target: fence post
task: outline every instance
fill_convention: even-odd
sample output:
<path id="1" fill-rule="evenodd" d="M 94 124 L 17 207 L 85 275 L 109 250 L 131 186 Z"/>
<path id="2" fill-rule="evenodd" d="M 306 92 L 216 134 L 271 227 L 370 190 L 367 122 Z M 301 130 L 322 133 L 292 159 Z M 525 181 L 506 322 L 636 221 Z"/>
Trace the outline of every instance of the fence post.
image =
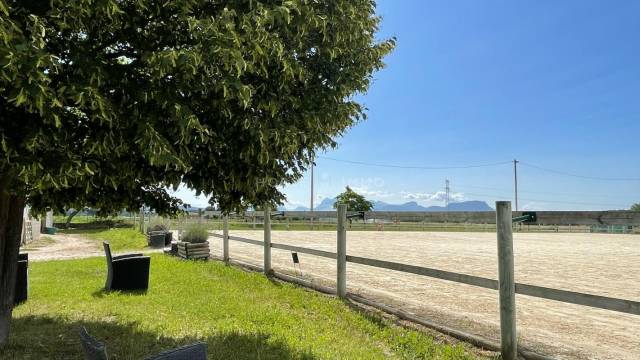
<path id="1" fill-rule="evenodd" d="M 496 204 L 496 213 L 498 256 L 498 268 L 500 313 L 501 343 L 501 352 L 503 360 L 515 360 L 517 357 L 517 344 L 516 321 L 514 268 L 513 245 L 512 219 L 511 202 L 507 201 L 498 201 Z"/>
<path id="2" fill-rule="evenodd" d="M 144 226 L 145 220 L 144 211 L 144 207 L 141 207 L 140 212 L 140 231 L 143 235 L 144 233 Z"/>
<path id="3" fill-rule="evenodd" d="M 264 252 L 264 273 L 268 275 L 272 272 L 271 261 L 271 228 L 270 213 L 270 209 L 269 205 L 265 204 L 264 207 Z"/>
<path id="4" fill-rule="evenodd" d="M 346 222 L 347 204 L 339 204 L 337 210 L 337 286 L 337 295 L 341 298 L 345 298 L 347 293 L 346 288 Z"/>
<path id="5" fill-rule="evenodd" d="M 229 262 L 229 217 L 228 215 L 224 215 L 223 220 L 223 261 L 228 264 Z"/>

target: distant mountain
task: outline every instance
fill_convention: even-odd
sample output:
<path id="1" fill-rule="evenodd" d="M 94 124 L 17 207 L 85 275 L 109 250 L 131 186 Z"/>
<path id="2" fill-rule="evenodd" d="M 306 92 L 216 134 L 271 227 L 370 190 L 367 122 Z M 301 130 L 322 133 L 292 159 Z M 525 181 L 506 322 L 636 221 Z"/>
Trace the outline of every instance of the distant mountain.
<path id="1" fill-rule="evenodd" d="M 321 201 L 321 203 L 316 206 L 314 206 L 314 210 L 317 211 L 332 211 L 336 210 L 333 207 L 334 203 L 336 202 L 336 198 L 330 199 L 332 198 L 326 198 Z"/>
<path id="2" fill-rule="evenodd" d="M 190 206 L 188 206 L 182 209 L 186 210 L 184 211 L 191 212 L 199 212 L 200 210 L 204 210 L 204 208 L 200 207 Z"/>
<path id="3" fill-rule="evenodd" d="M 374 201 L 374 211 L 389 211 L 393 212 L 408 211 L 417 211 L 438 212 L 447 211 L 446 207 L 440 206 L 432 206 L 426 207 L 421 205 L 414 201 L 401 204 L 391 204 L 381 201 Z M 485 201 L 464 201 L 462 202 L 450 203 L 449 206 L 448 211 L 494 211 Z M 330 198 L 326 198 L 321 201 L 321 203 L 314 207 L 314 211 L 331 211 L 336 210 L 332 207 L 336 200 Z M 310 209 L 300 206 L 292 211 L 307 211 Z"/>
<path id="4" fill-rule="evenodd" d="M 390 204 L 380 201 L 375 201 L 373 210 L 376 211 L 429 211 L 427 207 L 423 207 L 416 202 L 415 201 L 409 202 L 402 204 Z"/>
<path id="5" fill-rule="evenodd" d="M 448 211 L 494 211 L 494 209 L 489 206 L 486 202 L 482 201 L 465 201 L 463 202 L 449 203 Z M 441 211 L 447 211 L 446 207 L 436 206 L 429 206 L 426 211 L 432 211 L 436 212 Z"/>

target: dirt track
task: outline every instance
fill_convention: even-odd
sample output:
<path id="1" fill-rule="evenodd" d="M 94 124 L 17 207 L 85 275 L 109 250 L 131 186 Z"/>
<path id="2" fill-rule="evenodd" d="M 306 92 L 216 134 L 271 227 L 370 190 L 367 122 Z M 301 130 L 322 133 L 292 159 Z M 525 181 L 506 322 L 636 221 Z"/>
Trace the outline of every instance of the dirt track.
<path id="1" fill-rule="evenodd" d="M 105 255 L 101 240 L 97 240 L 89 239 L 79 234 L 64 234 L 60 233 L 55 235 L 44 235 L 45 241 L 40 241 L 28 244 L 21 251 L 29 253 L 29 261 L 60 260 L 101 256 Z M 156 249 L 144 248 L 146 249 L 134 251 L 147 254 L 151 253 L 162 252 L 162 249 Z M 130 251 L 122 251 L 125 253 Z M 117 251 L 116 255 L 120 254 Z"/>
<path id="2" fill-rule="evenodd" d="M 640 235 L 518 233 L 514 235 L 516 282 L 640 301 Z M 640 359 L 640 317 L 636 316 L 518 295 L 517 300 L 517 320 L 520 342 L 529 347 L 563 359 Z M 391 304 L 441 323 L 499 340 L 497 291 L 489 290 L 425 277 L 348 263 L 347 278 L 348 289 Z M 353 232 L 347 234 L 347 254 L 407 263 L 491 278 L 497 278 L 496 234 L 486 233 L 389 232 Z M 335 252 L 336 242 L 335 232 L 309 231 L 273 231 L 271 241 Z M 299 253 L 302 272 L 306 278 L 334 285 L 336 268 L 334 260 Z M 232 258 L 261 265 L 262 247 L 232 241 L 230 251 Z M 290 252 L 272 249 L 274 269 L 290 273 L 294 272 Z M 232 235 L 262 240 L 262 231 L 232 231 Z M 221 255 L 222 239 L 210 238 L 215 255 Z"/>
<path id="3" fill-rule="evenodd" d="M 104 251 L 101 247 L 99 242 L 88 239 L 80 235 L 60 234 L 55 235 L 43 235 L 46 239 L 50 239 L 52 242 L 45 242 L 41 243 L 37 242 L 29 244 L 22 250 L 28 252 L 30 261 L 80 258 L 104 255 Z"/>

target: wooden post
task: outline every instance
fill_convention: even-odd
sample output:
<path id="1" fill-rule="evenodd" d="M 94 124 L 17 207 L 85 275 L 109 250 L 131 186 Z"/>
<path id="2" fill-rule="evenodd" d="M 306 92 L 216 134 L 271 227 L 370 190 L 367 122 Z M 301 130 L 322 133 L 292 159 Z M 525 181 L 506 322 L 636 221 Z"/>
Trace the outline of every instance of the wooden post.
<path id="1" fill-rule="evenodd" d="M 140 232 L 144 234 L 144 228 L 145 218 L 144 211 L 144 207 L 142 207 L 140 213 Z"/>
<path id="2" fill-rule="evenodd" d="M 345 298 L 347 293 L 346 286 L 346 222 L 347 204 L 339 204 L 337 210 L 337 286 L 337 295 L 341 298 Z"/>
<path id="3" fill-rule="evenodd" d="M 229 262 L 229 217 L 228 215 L 224 215 L 223 220 L 223 261 L 228 264 Z"/>
<path id="4" fill-rule="evenodd" d="M 516 310 L 515 305 L 515 291 L 514 268 L 513 242 L 511 202 L 507 201 L 497 201 L 496 206 L 497 240 L 498 254 L 498 269 L 500 312 L 501 344 L 502 360 L 515 360 L 517 356 Z"/>
<path id="5" fill-rule="evenodd" d="M 264 272 L 267 276 L 272 272 L 271 261 L 271 229 L 270 212 L 270 208 L 268 204 L 265 204 L 264 207 L 264 264 Z"/>

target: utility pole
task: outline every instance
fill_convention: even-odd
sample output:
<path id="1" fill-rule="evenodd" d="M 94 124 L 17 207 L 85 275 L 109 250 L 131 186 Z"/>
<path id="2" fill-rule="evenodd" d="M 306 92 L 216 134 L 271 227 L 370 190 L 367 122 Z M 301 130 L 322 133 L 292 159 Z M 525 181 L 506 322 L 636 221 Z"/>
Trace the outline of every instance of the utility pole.
<path id="1" fill-rule="evenodd" d="M 515 201 L 515 210 L 518 211 L 518 186 L 517 169 L 517 165 L 519 161 L 518 162 L 515 158 L 513 161 L 514 167 L 514 181 Z"/>
<path id="2" fill-rule="evenodd" d="M 311 228 L 313 231 L 313 223 L 314 217 L 313 219 L 314 203 L 314 163 L 312 160 L 311 167 L 311 181 L 310 200 L 310 204 L 311 220 L 310 218 L 311 224 Z"/>
<path id="3" fill-rule="evenodd" d="M 450 193 L 450 183 L 448 179 L 446 179 L 445 182 L 445 191 L 446 195 L 445 200 L 445 211 L 449 211 Z"/>

